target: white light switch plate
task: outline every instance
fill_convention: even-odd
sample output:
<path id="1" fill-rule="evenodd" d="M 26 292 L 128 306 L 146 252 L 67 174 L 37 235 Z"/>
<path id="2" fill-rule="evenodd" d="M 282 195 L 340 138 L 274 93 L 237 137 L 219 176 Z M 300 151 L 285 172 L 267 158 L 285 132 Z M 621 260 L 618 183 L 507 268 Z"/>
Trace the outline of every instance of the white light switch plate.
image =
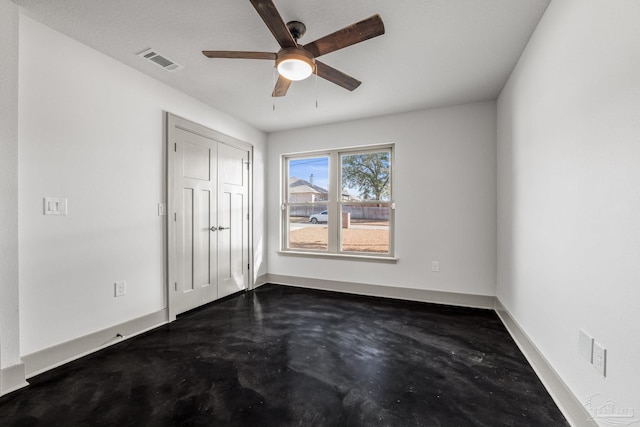
<path id="1" fill-rule="evenodd" d="M 67 198 L 60 198 L 46 197 L 43 199 L 44 207 L 44 215 L 67 215 Z"/>
<path id="2" fill-rule="evenodd" d="M 593 363 L 593 342 L 594 342 L 593 338 L 586 333 L 582 330 L 579 330 L 578 347 L 579 352 L 582 357 L 590 363 Z"/>

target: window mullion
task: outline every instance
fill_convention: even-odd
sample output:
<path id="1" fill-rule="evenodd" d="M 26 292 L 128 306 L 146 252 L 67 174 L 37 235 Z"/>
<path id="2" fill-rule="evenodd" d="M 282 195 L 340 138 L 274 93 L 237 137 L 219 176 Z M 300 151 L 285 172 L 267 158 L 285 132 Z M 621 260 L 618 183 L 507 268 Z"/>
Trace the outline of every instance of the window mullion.
<path id="1" fill-rule="evenodd" d="M 281 219 L 279 228 L 281 239 L 281 249 L 285 249 L 289 247 L 289 223 L 287 203 L 289 202 L 289 163 L 286 157 L 282 157 L 281 161 L 283 165 L 284 175 L 281 182 L 281 202 L 280 211 Z"/>
<path id="2" fill-rule="evenodd" d="M 335 151 L 330 153 L 329 164 L 329 202 L 327 207 L 328 213 L 328 250 L 330 253 L 334 253 L 338 252 L 339 242 L 339 214 L 338 203 L 340 190 L 339 175 L 338 155 Z"/>

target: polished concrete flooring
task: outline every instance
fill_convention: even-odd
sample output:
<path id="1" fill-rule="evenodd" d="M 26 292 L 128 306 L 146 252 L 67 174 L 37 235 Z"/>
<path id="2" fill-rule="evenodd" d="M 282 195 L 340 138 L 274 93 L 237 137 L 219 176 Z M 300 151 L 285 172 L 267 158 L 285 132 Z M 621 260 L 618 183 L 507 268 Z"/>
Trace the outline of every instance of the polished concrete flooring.
<path id="1" fill-rule="evenodd" d="M 272 285 L 266 285 L 254 291 L 232 297 L 179 317 L 177 321 L 32 378 L 29 387 L 0 398 L 0 424 L 4 426 L 208 426 L 277 427 L 296 426 L 417 426 L 567 426 L 568 424 L 493 311 L 382 299 Z"/>

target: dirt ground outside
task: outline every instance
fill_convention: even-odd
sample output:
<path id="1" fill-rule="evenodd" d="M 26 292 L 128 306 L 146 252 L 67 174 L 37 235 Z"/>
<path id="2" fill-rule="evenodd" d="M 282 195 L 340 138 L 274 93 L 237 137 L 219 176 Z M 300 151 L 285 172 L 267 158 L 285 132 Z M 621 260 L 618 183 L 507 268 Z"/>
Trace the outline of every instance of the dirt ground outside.
<path id="1" fill-rule="evenodd" d="M 389 220 L 378 220 L 356 219 L 351 219 L 351 224 L 356 225 L 360 225 L 383 226 L 389 226 Z M 308 217 L 290 217 L 290 223 L 309 223 Z"/>
<path id="2" fill-rule="evenodd" d="M 350 252 L 381 253 L 389 253 L 389 233 L 388 229 L 373 229 L 349 228 L 342 230 L 343 242 L 342 250 Z M 328 231 L 327 227 L 309 227 L 290 231 L 290 248 L 297 249 L 326 250 L 328 246 Z M 386 225 L 377 222 L 369 225 Z"/>

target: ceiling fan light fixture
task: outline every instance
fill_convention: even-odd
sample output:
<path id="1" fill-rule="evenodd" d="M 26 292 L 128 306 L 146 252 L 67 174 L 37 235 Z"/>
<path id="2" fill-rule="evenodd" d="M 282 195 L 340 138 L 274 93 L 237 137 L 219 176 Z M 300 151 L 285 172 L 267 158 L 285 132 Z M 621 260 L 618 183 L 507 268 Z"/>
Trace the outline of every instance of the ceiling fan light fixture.
<path id="1" fill-rule="evenodd" d="M 309 53 L 300 48 L 291 48 L 282 50 L 277 54 L 276 65 L 279 74 L 291 81 L 299 81 L 308 78 L 313 72 L 315 65 L 314 57 Z"/>
<path id="2" fill-rule="evenodd" d="M 304 61 L 297 59 L 285 59 L 279 63 L 277 68 L 280 75 L 281 75 L 289 80 L 296 81 L 303 80 L 307 78 L 311 75 L 313 70 L 312 66 L 308 63 Z"/>

